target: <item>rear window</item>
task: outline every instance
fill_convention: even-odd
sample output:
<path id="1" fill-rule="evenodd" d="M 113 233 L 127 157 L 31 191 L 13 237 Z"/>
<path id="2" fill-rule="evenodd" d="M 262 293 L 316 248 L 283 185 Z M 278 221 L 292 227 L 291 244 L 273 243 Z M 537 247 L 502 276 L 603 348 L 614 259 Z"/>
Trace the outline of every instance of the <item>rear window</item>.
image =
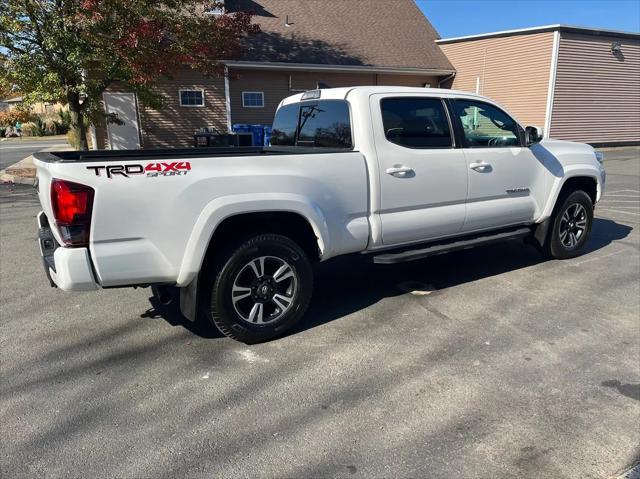
<path id="1" fill-rule="evenodd" d="M 271 139 L 271 145 L 286 146 L 294 146 L 296 141 L 296 136 L 299 111 L 299 104 L 291 104 L 281 107 L 277 112 L 274 121 Z"/>
<path id="2" fill-rule="evenodd" d="M 305 102 L 287 105 L 279 109 L 275 116 L 271 141 L 271 146 L 295 146 L 338 148 L 353 148 L 351 132 L 350 112 L 347 102 L 340 100 L 322 100 L 324 101 Z"/>

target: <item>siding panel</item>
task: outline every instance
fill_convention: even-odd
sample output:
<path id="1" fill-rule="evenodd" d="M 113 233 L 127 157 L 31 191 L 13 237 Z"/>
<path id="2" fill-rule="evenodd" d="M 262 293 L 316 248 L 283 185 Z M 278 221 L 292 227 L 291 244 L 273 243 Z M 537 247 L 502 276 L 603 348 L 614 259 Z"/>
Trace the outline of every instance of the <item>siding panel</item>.
<path id="1" fill-rule="evenodd" d="M 615 37 L 596 36 L 562 32 L 559 47 L 557 75 L 552 114 L 551 135 L 556 138 L 593 143 L 600 143 L 629 141 L 640 142 L 640 41 Z M 616 57 L 611 51 L 611 45 L 613 41 L 621 43 L 622 56 Z"/>
<path id="2" fill-rule="evenodd" d="M 355 73 L 305 72 L 269 71 L 242 69 L 231 71 L 230 77 L 231 116 L 233 124 L 238 123 L 260 124 L 271 125 L 278 105 L 282 99 L 300 92 L 316 88 L 319 81 L 332 87 L 337 87 L 369 85 L 421 86 L 427 83 L 437 86 L 437 78 L 428 76 L 396 75 L 382 75 Z M 264 91 L 265 108 L 246 108 L 242 106 L 242 91 Z M 291 90 L 289 86 L 289 80 L 291 76 Z"/>
<path id="3" fill-rule="evenodd" d="M 166 108 L 155 110 L 140 104 L 140 119 L 143 148 L 193 147 L 193 134 L 202 127 L 213 127 L 223 132 L 227 131 L 224 88 L 224 77 L 208 77 L 190 69 L 181 71 L 172 78 L 165 78 L 157 82 L 154 88 L 166 99 Z M 179 89 L 191 89 L 204 89 L 204 107 L 188 107 L 180 106 L 178 93 Z"/>
<path id="4" fill-rule="evenodd" d="M 480 77 L 480 94 L 487 96 L 502 104 L 524 124 L 542 126 L 545 122 L 546 107 L 553 43 L 553 32 L 544 32 L 536 34 L 473 40 L 440 45 L 457 72 L 453 84 L 454 89 L 472 92 L 476 92 L 476 80 Z"/>
<path id="5" fill-rule="evenodd" d="M 156 111 L 138 101 L 139 124 L 142 141 L 142 148 L 170 148 L 189 147 L 193 146 L 193 134 L 202 127 L 213 127 L 223 132 L 227 130 L 223 77 L 208 77 L 190 69 L 186 69 L 179 72 L 172 78 L 159 79 L 153 88 L 166 99 L 166 107 Z M 184 107 L 179 105 L 179 89 L 204 89 L 204 107 Z M 107 131 L 105 126 L 98 126 L 96 130 L 98 148 L 107 148 Z M 110 86 L 108 92 L 121 92 L 128 91 L 121 85 L 116 83 Z"/>
<path id="6" fill-rule="evenodd" d="M 154 88 L 165 97 L 167 104 L 165 109 L 154 110 L 139 103 L 140 124 L 143 148 L 156 148 L 189 147 L 193 145 L 193 133 L 201 127 L 213 127 L 221 131 L 226 131 L 226 116 L 224 90 L 224 77 L 207 77 L 191 70 L 183 70 L 172 79 L 166 78 L 158 81 Z M 318 81 L 334 87 L 382 84 L 404 86 L 423 86 L 426 82 L 436 87 L 438 78 L 429 76 L 399 75 L 385 75 L 346 73 L 250 70 L 246 69 L 230 70 L 229 87 L 230 91 L 232 123 L 242 123 L 271 125 L 278 105 L 282 99 L 300 92 L 317 88 Z M 205 107 L 179 107 L 178 90 L 186 88 L 203 88 L 205 92 Z M 242 91 L 264 91 L 265 108 L 246 108 L 242 106 Z M 106 132 L 104 127 L 98 127 L 97 132 L 99 147 L 104 148 L 106 143 Z M 124 91 L 119 85 L 113 85 L 109 91 Z M 288 82 L 291 74 L 291 90 Z"/>
<path id="7" fill-rule="evenodd" d="M 377 85 L 399 86 L 420 87 L 424 87 L 425 84 L 429 84 L 433 88 L 437 88 L 438 86 L 439 77 L 424 77 L 418 76 L 396 75 L 387 75 L 379 74 L 377 80 Z"/>
<path id="8" fill-rule="evenodd" d="M 333 87 L 360 85 L 375 85 L 375 75 L 367 74 L 349 74 L 314 72 L 262 71 L 241 69 L 233 71 L 230 80 L 231 113 L 232 123 L 243 123 L 271 125 L 278 105 L 282 99 L 300 92 L 317 88 L 318 81 Z M 246 108 L 242 106 L 242 91 L 264 91 L 265 108 Z M 291 76 L 291 90 L 288 82 Z"/>

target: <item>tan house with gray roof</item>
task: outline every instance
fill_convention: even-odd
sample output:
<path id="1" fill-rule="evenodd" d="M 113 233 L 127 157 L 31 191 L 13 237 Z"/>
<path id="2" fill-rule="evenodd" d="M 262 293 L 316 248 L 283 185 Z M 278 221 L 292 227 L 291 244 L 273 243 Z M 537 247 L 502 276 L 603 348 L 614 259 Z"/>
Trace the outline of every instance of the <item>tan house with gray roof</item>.
<path id="1" fill-rule="evenodd" d="M 480 93 L 499 101 L 526 125 L 544 126 L 545 134 L 554 138 L 584 142 L 596 145 L 615 145 L 640 144 L 640 34 L 560 25 L 547 26 L 443 39 L 436 41 L 457 71 L 451 86 L 456 89 Z"/>
<path id="2" fill-rule="evenodd" d="M 454 68 L 435 42 L 440 37 L 412 0 L 394 0 L 382 9 L 380 4 L 373 8 L 371 0 L 356 0 L 327 2 L 323 0 L 225 0 L 226 11 L 249 10 L 255 13 L 254 21 L 260 25 L 261 33 L 247 37 L 243 58 L 225 62 L 227 75 L 211 79 L 191 70 L 180 71 L 174 78 L 158 82 L 157 87 L 167 100 L 167 107 L 161 110 L 153 110 L 138 102 L 134 94 L 112 89 L 105 93 L 106 111 L 117 112 L 125 121 L 125 125 L 110 125 L 107 131 L 96 131 L 98 145 L 106 148 L 138 147 L 147 148 L 192 146 L 194 132 L 202 127 L 213 127 L 226 133 L 236 123 L 270 125 L 277 106 L 283 98 L 308 89 L 362 85 L 437 86 L 454 73 Z"/>

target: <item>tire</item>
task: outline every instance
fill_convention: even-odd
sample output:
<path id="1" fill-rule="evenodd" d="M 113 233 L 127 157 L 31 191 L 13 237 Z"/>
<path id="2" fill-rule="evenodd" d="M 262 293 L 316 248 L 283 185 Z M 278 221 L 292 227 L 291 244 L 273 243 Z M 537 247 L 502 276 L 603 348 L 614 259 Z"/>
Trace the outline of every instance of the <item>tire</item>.
<path id="1" fill-rule="evenodd" d="M 275 234 L 263 234 L 237 243 L 221 256 L 205 284 L 205 313 L 209 320 L 223 334 L 233 339 L 249 344 L 264 342 L 282 334 L 300 321 L 310 302 L 313 285 L 313 275 L 311 265 L 304 251 L 295 243 L 287 237 Z"/>
<path id="2" fill-rule="evenodd" d="M 570 192 L 562 197 L 552 215 L 550 229 L 544 247 L 545 252 L 552 258 L 559 259 L 566 259 L 576 257 L 584 252 L 584 247 L 590 236 L 593 222 L 593 204 L 588 194 L 581 190 Z"/>

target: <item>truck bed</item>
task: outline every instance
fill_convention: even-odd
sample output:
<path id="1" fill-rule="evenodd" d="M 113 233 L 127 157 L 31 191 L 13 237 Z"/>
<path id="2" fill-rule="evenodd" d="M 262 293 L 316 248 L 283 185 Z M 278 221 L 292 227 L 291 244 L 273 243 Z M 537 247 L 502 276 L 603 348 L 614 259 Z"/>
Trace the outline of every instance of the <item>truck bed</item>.
<path id="1" fill-rule="evenodd" d="M 292 147 L 232 147 L 152 150 L 86 151 L 47 152 L 36 153 L 34 163 L 38 170 L 40 200 L 47 218 L 53 218 L 51 199 L 51 181 L 65 181 L 91 188 L 94 192 L 87 254 L 91 261 L 96 283 L 103 287 L 155 283 L 187 285 L 199 271 L 213 231 L 228 217 L 260 211 L 293 213 L 307 219 L 321 243 L 322 258 L 364 250 L 368 241 L 368 183 L 365 157 L 359 152 L 343 149 Z M 147 167 L 161 164 L 171 170 L 169 175 L 143 173 Z M 125 166 L 138 166 L 136 174 L 122 174 Z M 119 168 L 120 174 L 108 175 L 107 167 Z M 187 168 L 172 169 L 176 162 Z M 74 248 L 58 248 L 66 253 Z M 60 245 L 62 237 L 55 237 Z"/>
<path id="2" fill-rule="evenodd" d="M 176 159 L 181 158 L 190 159 L 237 156 L 239 157 L 256 156 L 314 154 L 331 154 L 352 152 L 352 149 L 339 149 L 312 147 L 270 147 L 256 146 L 254 147 L 216 147 L 172 149 L 124 150 L 96 150 L 48 152 L 38 152 L 33 155 L 36 159 L 43 162 L 52 163 L 97 162 L 124 161 L 150 159 Z"/>

